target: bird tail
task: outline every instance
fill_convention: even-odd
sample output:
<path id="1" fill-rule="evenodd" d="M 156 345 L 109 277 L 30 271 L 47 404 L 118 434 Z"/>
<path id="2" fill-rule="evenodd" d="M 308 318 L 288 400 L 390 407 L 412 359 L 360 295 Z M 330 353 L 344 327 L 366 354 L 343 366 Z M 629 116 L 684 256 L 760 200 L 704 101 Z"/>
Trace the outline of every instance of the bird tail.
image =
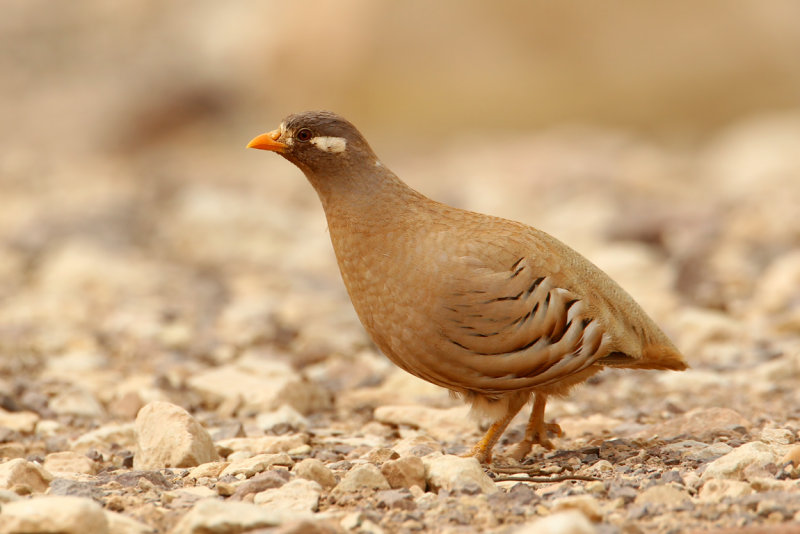
<path id="1" fill-rule="evenodd" d="M 680 371 L 688 369 L 688 365 L 681 353 L 672 345 L 653 344 L 643 348 L 641 357 L 637 358 L 622 352 L 614 352 L 598 360 L 596 363 L 612 367 L 621 367 L 633 369 L 670 370 Z"/>

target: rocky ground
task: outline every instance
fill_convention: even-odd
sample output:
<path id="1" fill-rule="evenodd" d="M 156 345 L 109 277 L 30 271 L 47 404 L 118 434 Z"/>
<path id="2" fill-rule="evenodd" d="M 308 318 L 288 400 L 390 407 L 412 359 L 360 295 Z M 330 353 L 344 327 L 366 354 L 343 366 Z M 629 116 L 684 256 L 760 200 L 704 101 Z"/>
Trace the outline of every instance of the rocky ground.
<path id="1" fill-rule="evenodd" d="M 418 189 L 444 202 L 528 222 L 560 237 L 604 268 L 638 299 L 682 349 L 693 368 L 683 373 L 606 371 L 548 406 L 548 415 L 564 428 L 555 451 L 536 449 L 521 466 L 502 455 L 524 430 L 524 415 L 510 426 L 491 469 L 459 456 L 481 436 L 480 427 L 447 392 L 406 375 L 377 353 L 359 326 L 340 281 L 316 195 L 295 168 L 273 155 L 242 149 L 254 132 L 244 132 L 235 149 L 217 139 L 184 138 L 134 155 L 120 153 L 66 161 L 22 145 L 4 147 L 0 233 L 0 532 L 134 533 L 313 532 L 430 532 L 557 533 L 800 532 L 800 161 L 800 115 L 784 115 L 746 120 L 688 150 L 617 132 L 570 127 L 517 136 L 457 139 L 415 159 L 402 146 L 376 147 L 388 165 Z"/>

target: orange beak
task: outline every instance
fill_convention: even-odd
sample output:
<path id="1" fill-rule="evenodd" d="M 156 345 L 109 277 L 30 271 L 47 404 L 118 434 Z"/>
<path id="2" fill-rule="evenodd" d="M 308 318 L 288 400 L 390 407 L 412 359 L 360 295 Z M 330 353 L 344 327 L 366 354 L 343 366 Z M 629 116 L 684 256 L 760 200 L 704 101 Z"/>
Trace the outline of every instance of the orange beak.
<path id="1" fill-rule="evenodd" d="M 253 139 L 247 144 L 247 148 L 253 148 L 278 152 L 282 152 L 288 148 L 288 145 L 277 141 L 281 133 L 280 128 L 273 131 L 259 135 Z"/>

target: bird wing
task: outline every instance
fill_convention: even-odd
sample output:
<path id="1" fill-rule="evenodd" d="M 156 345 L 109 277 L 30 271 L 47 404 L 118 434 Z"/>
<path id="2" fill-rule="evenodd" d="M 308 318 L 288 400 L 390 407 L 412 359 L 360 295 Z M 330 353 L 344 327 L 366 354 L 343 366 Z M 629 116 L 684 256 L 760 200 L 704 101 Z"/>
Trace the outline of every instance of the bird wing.
<path id="1" fill-rule="evenodd" d="M 455 275 L 442 297 L 438 325 L 442 338 L 442 345 L 447 356 L 456 358 L 460 371 L 470 374 L 470 389 L 478 392 L 495 393 L 550 384 L 586 369 L 609 352 L 610 337 L 599 320 L 589 316 L 587 306 L 578 295 L 558 285 L 555 277 L 526 257 L 521 257 L 505 269 L 493 269 L 472 258 L 462 258 L 465 268 Z"/>

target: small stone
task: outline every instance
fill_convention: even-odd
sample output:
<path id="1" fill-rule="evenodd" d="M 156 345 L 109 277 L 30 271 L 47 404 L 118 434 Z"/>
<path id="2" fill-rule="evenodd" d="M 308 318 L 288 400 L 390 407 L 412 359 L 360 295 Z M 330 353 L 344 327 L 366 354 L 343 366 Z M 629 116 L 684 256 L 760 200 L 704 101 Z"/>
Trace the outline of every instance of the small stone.
<path id="1" fill-rule="evenodd" d="M 21 458 L 16 458 L 0 464 L 0 488 L 6 489 L 17 490 L 14 488 L 27 488 L 31 491 L 36 492 L 44 492 L 48 487 L 53 478 L 52 474 L 47 471 L 37 463 L 31 462 Z"/>
<path id="2" fill-rule="evenodd" d="M 52 496 L 56 495 L 91 498 L 97 500 L 101 499 L 106 493 L 98 485 L 96 479 L 89 481 L 73 480 L 65 478 L 55 478 L 50 484 L 47 494 Z"/>
<path id="3" fill-rule="evenodd" d="M 356 492 L 364 488 L 373 489 L 390 489 L 389 484 L 378 468 L 373 464 L 368 463 L 352 468 L 332 491 L 332 493 L 337 494 Z"/>
<path id="4" fill-rule="evenodd" d="M 512 534 L 595 534 L 598 532 L 590 521 L 580 512 L 576 510 L 569 510 L 555 513 L 527 524 L 522 525 L 511 531 Z"/>
<path id="5" fill-rule="evenodd" d="M 0 443 L 0 458 L 10 459 L 19 458 L 25 458 L 25 447 L 22 443 L 14 442 L 9 442 L 7 443 Z"/>
<path id="6" fill-rule="evenodd" d="M 134 469 L 158 469 L 168 467 L 194 467 L 204 463 L 219 460 L 219 456 L 207 431 L 187 412 L 182 408 L 173 404 L 161 401 L 150 403 L 141 409 L 135 422 L 137 442 L 134 457 Z"/>
<path id="7" fill-rule="evenodd" d="M 795 438 L 794 434 L 791 430 L 782 428 L 769 428 L 762 431 L 759 437 L 760 440 L 768 444 L 777 445 L 788 445 L 794 442 Z"/>
<path id="8" fill-rule="evenodd" d="M 108 451 L 115 447 L 119 447 L 123 449 L 133 449 L 136 445 L 136 428 L 134 423 L 128 423 L 124 424 L 109 424 L 84 434 L 71 443 L 70 447 L 73 451 L 83 453 L 87 452 L 92 449 L 103 451 Z"/>
<path id="9" fill-rule="evenodd" d="M 197 502 L 178 522 L 169 533 L 172 534 L 201 534 L 239 532 L 246 532 L 257 529 L 277 526 L 284 520 L 283 516 L 279 513 L 268 508 L 249 503 L 233 501 L 223 501 L 215 499 L 204 499 Z"/>
<path id="10" fill-rule="evenodd" d="M 655 436 L 665 440 L 673 439 L 683 436 L 698 439 L 738 427 L 749 428 L 750 424 L 740 413 L 728 408 L 712 407 L 714 408 L 698 408 L 663 422 L 651 425 L 635 435 L 636 438 L 651 439 Z"/>
<path id="11" fill-rule="evenodd" d="M 287 404 L 282 404 L 279 408 L 273 411 L 259 413 L 256 418 L 256 423 L 258 427 L 266 431 L 270 431 L 277 428 L 286 428 L 294 430 L 305 430 L 309 425 L 308 420 L 294 408 Z"/>
<path id="12" fill-rule="evenodd" d="M 221 477 L 228 475 L 234 476 L 243 475 L 249 478 L 256 474 L 267 470 L 274 466 L 292 466 L 294 462 L 291 459 L 286 453 L 280 453 L 276 454 L 259 454 L 252 457 L 237 461 L 232 462 L 218 475 Z"/>
<path id="13" fill-rule="evenodd" d="M 400 456 L 397 452 L 390 448 L 378 447 L 377 448 L 371 449 L 364 457 L 368 462 L 380 465 L 389 460 L 393 460 L 399 458 Z"/>
<path id="14" fill-rule="evenodd" d="M 593 497 L 589 495 L 576 495 L 559 498 L 555 500 L 552 505 L 552 511 L 555 512 L 571 510 L 577 510 L 584 516 L 594 522 L 599 522 L 602 518 L 599 502 Z"/>
<path id="15" fill-rule="evenodd" d="M 383 490 L 376 493 L 375 498 L 378 509 L 389 509 L 412 510 L 416 508 L 416 504 L 412 495 L 408 489 L 401 489 Z"/>
<path id="16" fill-rule="evenodd" d="M 74 415 L 97 419 L 104 417 L 105 413 L 104 409 L 93 394 L 87 390 L 82 388 L 73 388 L 59 393 L 49 401 L 48 408 L 60 415 Z"/>
<path id="17" fill-rule="evenodd" d="M 336 485 L 336 479 L 332 471 L 319 460 L 312 458 L 307 458 L 295 465 L 292 470 L 298 477 L 316 482 L 322 487 L 327 489 Z"/>
<path id="18" fill-rule="evenodd" d="M 299 516 L 312 514 L 317 511 L 322 488 L 319 484 L 314 481 L 298 478 L 278 488 L 268 489 L 256 494 L 254 498 L 254 504 L 268 507 L 272 510 L 287 514 L 287 518 L 295 519 Z"/>
<path id="19" fill-rule="evenodd" d="M 597 473 L 604 473 L 613 471 L 614 467 L 608 460 L 602 459 L 594 463 L 589 469 L 591 471 Z"/>
<path id="20" fill-rule="evenodd" d="M 46 457 L 43 466 L 46 470 L 54 474 L 85 474 L 92 475 L 96 473 L 97 469 L 96 463 L 86 456 L 72 451 L 62 451 L 49 454 Z"/>
<path id="21" fill-rule="evenodd" d="M 187 476 L 187 478 L 195 480 L 202 478 L 218 478 L 220 474 L 231 462 L 215 461 L 204 463 L 192 469 Z"/>
<path id="22" fill-rule="evenodd" d="M 234 500 L 243 500 L 247 495 L 259 493 L 269 489 L 278 488 L 286 484 L 290 477 L 289 472 L 285 470 L 276 470 L 259 473 L 248 480 L 238 485 L 235 491 L 231 497 Z"/>
<path id="23" fill-rule="evenodd" d="M 29 411 L 9 412 L 0 408 L 0 427 L 5 427 L 21 434 L 29 434 L 33 433 L 40 418 L 38 414 Z"/>
<path id="24" fill-rule="evenodd" d="M 727 498 L 731 498 L 735 499 L 749 495 L 753 492 L 752 486 L 746 482 L 736 480 L 716 479 L 710 479 L 703 484 L 698 495 L 698 500 L 706 502 L 719 502 L 723 499 Z"/>
<path id="25" fill-rule="evenodd" d="M 764 443 L 757 441 L 741 445 L 725 455 L 708 464 L 701 477 L 705 481 L 714 478 L 741 480 L 746 478 L 745 470 L 753 468 L 758 469 L 777 462 L 777 458 L 774 452 Z"/>
<path id="26" fill-rule="evenodd" d="M 382 406 L 375 409 L 374 414 L 375 421 L 398 426 L 402 425 L 421 429 L 431 436 L 439 440 L 451 439 L 455 435 L 462 435 L 469 434 L 475 430 L 475 424 L 468 416 L 470 408 L 463 406 L 446 409 L 439 409 L 416 405 Z"/>
<path id="27" fill-rule="evenodd" d="M 425 466 L 423 462 L 419 457 L 413 456 L 409 456 L 395 460 L 390 460 L 384 463 L 381 467 L 381 471 L 389 483 L 392 488 L 409 488 L 416 486 L 423 490 L 426 488 L 425 470 Z"/>
<path id="28" fill-rule="evenodd" d="M 422 460 L 425 467 L 426 481 L 431 491 L 437 492 L 442 489 L 452 492 L 466 491 L 470 494 L 474 487 L 484 493 L 493 493 L 499 490 L 495 484 L 486 474 L 476 458 L 466 458 L 450 455 L 431 455 L 423 458 Z"/>
<path id="29" fill-rule="evenodd" d="M 414 456 L 419 457 L 423 457 L 435 452 L 443 453 L 443 448 L 440 442 L 424 435 L 419 435 L 402 439 L 396 442 L 392 447 L 401 457 Z"/>
<path id="30" fill-rule="evenodd" d="M 105 515 L 108 525 L 108 530 L 109 534 L 151 534 L 156 533 L 154 529 L 128 516 L 110 511 L 105 510 Z"/>
<path id="31" fill-rule="evenodd" d="M 308 444 L 309 438 L 308 434 L 301 433 L 296 434 L 277 436 L 247 437 L 225 439 L 217 442 L 221 455 L 228 456 L 231 452 L 248 451 L 252 453 L 274 453 L 287 452 Z"/>
<path id="32" fill-rule="evenodd" d="M 4 504 L 0 516 L 0 534 L 23 533 L 82 534 L 88 533 L 97 534 L 103 534 L 110 533 L 108 521 L 102 508 L 94 501 L 88 498 L 61 496 L 50 497 L 46 496 L 33 499 L 27 499 Z"/>
<path id="33" fill-rule="evenodd" d="M 638 505 L 662 505 L 668 507 L 676 507 L 692 498 L 687 491 L 679 488 L 670 484 L 660 484 L 648 488 L 636 497 L 635 502 Z"/>

